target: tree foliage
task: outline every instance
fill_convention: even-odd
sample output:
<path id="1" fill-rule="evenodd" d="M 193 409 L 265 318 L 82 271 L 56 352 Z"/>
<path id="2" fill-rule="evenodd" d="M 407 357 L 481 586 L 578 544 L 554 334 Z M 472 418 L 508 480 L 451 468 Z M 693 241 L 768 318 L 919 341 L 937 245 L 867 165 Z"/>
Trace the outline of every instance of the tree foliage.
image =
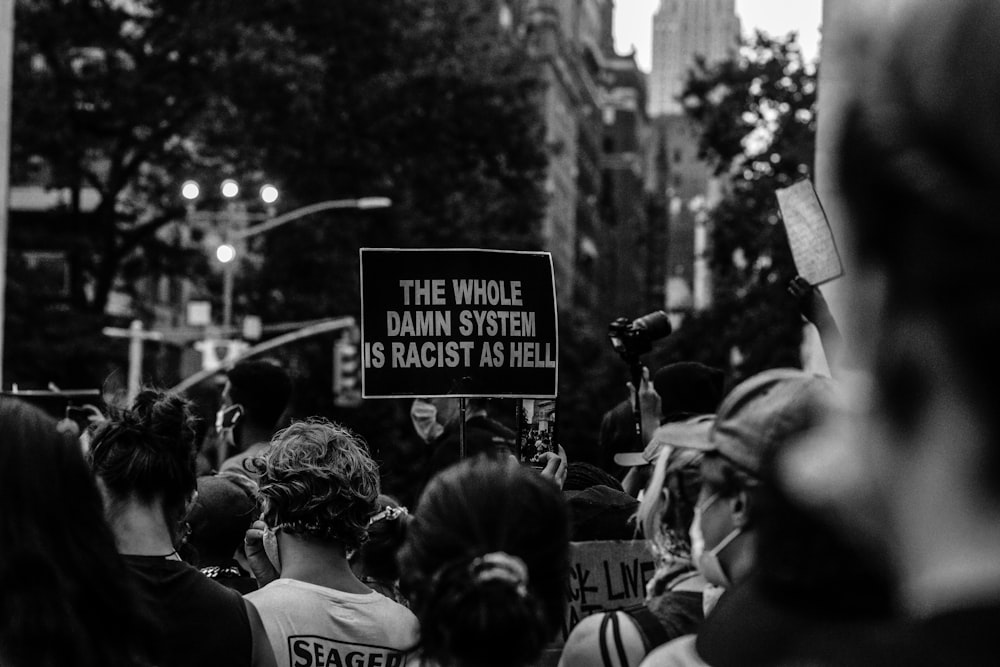
<path id="1" fill-rule="evenodd" d="M 733 58 L 712 66 L 700 62 L 689 78 L 682 100 L 686 112 L 701 128 L 700 155 L 709 162 L 724 183 L 725 195 L 710 213 L 713 304 L 709 310 L 691 317 L 671 342 L 666 358 L 695 358 L 722 368 L 732 367 L 735 380 L 774 366 L 800 366 L 801 318 L 785 287 L 796 274 L 774 192 L 810 175 L 815 151 L 817 73 L 815 66 L 805 62 L 794 33 L 780 39 L 759 32 Z"/>

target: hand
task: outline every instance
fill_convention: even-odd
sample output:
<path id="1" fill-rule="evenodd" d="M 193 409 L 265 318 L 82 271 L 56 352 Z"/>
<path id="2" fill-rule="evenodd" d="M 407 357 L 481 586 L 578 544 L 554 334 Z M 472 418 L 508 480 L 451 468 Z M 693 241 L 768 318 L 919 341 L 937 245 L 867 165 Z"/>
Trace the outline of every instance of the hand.
<path id="1" fill-rule="evenodd" d="M 806 320 L 815 325 L 832 319 L 827 302 L 818 288 L 810 284 L 802 276 L 797 276 L 790 281 L 787 290 L 795 299 L 802 315 Z"/>
<path id="2" fill-rule="evenodd" d="M 639 395 L 640 407 L 643 414 L 650 414 L 655 415 L 658 420 L 661 410 L 661 399 L 652 384 L 648 367 L 642 367 L 642 377 L 640 382 Z M 627 384 L 631 404 L 635 406 L 635 387 L 630 381 Z"/>
<path id="3" fill-rule="evenodd" d="M 661 398 L 651 383 L 649 370 L 645 365 L 642 369 L 642 375 L 638 394 L 642 420 L 641 427 L 643 439 L 643 446 L 647 445 L 651 440 L 653 432 L 659 425 L 662 409 Z M 630 381 L 627 385 L 630 397 L 630 402 L 634 410 L 636 392 L 633 384 Z"/>
<path id="4" fill-rule="evenodd" d="M 264 542 L 264 535 L 267 525 L 261 520 L 256 520 L 247 531 L 244 540 L 244 548 L 248 563 L 260 587 L 278 578 L 280 574 L 267 555 Z"/>
<path id="5" fill-rule="evenodd" d="M 534 458 L 531 462 L 536 465 L 544 464 L 543 469 L 539 472 L 542 476 L 553 480 L 560 489 L 563 487 L 568 471 L 568 466 L 566 452 L 560 445 L 558 453 L 552 452 L 546 452 Z"/>

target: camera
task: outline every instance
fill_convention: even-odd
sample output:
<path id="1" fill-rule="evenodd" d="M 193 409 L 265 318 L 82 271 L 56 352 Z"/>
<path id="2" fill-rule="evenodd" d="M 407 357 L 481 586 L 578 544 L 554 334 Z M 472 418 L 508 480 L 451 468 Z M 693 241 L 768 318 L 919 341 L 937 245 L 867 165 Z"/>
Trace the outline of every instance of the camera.
<path id="1" fill-rule="evenodd" d="M 628 365 L 637 364 L 639 356 L 650 351 L 654 342 L 671 334 L 673 328 L 665 312 L 658 310 L 642 316 L 634 320 L 624 317 L 620 317 L 610 323 L 608 336 L 614 349 Z"/>

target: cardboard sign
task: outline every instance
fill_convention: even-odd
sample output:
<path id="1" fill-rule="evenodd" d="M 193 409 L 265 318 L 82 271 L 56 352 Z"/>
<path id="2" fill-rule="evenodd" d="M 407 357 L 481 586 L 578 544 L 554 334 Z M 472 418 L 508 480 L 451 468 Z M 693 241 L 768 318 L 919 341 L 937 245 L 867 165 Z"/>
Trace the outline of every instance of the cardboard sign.
<path id="1" fill-rule="evenodd" d="M 786 188 L 775 191 L 778 201 L 793 257 L 798 273 L 813 286 L 827 282 L 843 275 L 843 268 L 831 228 L 811 182 L 806 179 Z"/>
<path id="2" fill-rule="evenodd" d="M 411 250 L 362 248 L 361 253 L 361 282 L 362 394 L 364 398 L 427 396 L 556 397 L 558 382 L 558 326 L 552 261 L 549 253 L 458 249 Z"/>
<path id="3" fill-rule="evenodd" d="M 562 636 L 563 643 L 572 629 L 581 619 L 593 613 L 632 606 L 644 602 L 646 584 L 653 576 L 656 566 L 653 554 L 644 540 L 630 541 L 596 541 L 571 543 L 571 567 L 567 591 L 567 607 Z"/>

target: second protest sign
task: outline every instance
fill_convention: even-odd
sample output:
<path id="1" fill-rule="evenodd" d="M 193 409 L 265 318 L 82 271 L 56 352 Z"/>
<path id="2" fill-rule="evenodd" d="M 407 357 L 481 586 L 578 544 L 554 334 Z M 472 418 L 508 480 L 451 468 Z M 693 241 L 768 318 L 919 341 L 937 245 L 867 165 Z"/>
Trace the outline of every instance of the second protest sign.
<path id="1" fill-rule="evenodd" d="M 549 253 L 484 250 L 434 249 L 410 250 L 365 248 L 361 250 L 362 342 L 362 389 L 364 398 L 384 398 L 404 396 L 474 396 L 555 397 L 558 384 L 558 325 L 552 263 Z"/>

